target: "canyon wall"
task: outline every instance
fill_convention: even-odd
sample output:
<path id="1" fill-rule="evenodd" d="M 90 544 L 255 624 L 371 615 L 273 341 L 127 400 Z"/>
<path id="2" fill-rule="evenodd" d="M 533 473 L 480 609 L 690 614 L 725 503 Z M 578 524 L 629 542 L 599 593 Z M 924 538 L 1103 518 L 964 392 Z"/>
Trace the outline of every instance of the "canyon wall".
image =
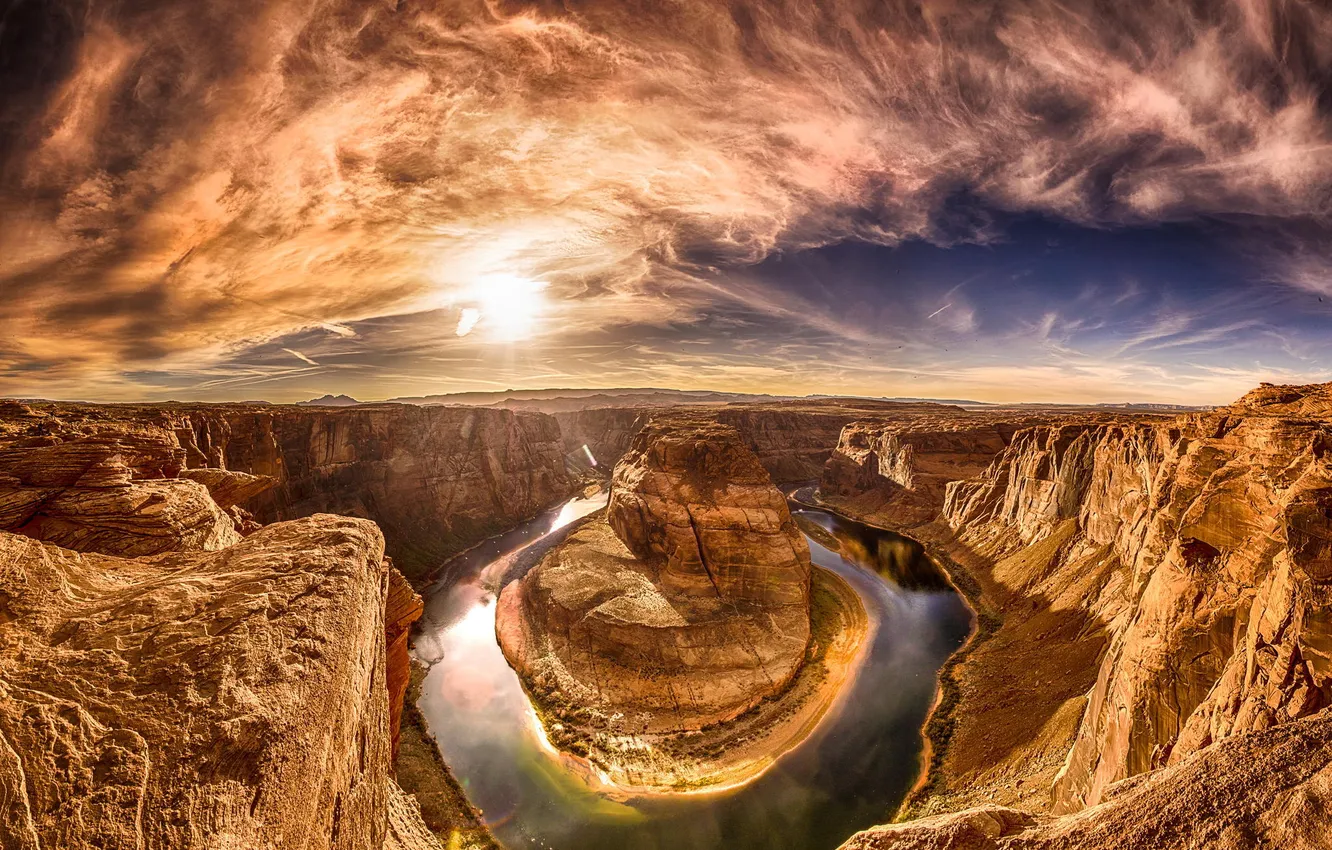
<path id="1" fill-rule="evenodd" d="M 993 805 L 866 830 L 850 838 L 840 850 L 1203 850 L 1249 850 L 1266 847 L 1287 850 L 1325 850 L 1328 846 L 1328 812 L 1332 805 L 1332 717 L 1326 711 L 1316 717 L 1287 723 L 1247 735 L 1228 738 L 1171 766 L 1114 785 L 1104 802 L 1077 813 L 1054 818 Z"/>
<path id="2" fill-rule="evenodd" d="M 190 466 L 218 467 L 274 477 L 278 486 L 246 503 L 260 521 L 269 522 L 323 512 L 371 518 L 383 527 L 391 557 L 406 576 L 417 579 L 460 550 L 537 513 L 573 493 L 574 482 L 566 470 L 559 424 L 550 415 L 490 409 L 380 405 L 341 409 L 217 405 L 197 408 L 164 408 L 154 416 L 177 434 Z"/>
<path id="3" fill-rule="evenodd" d="M 952 416 L 928 416 L 915 421 L 860 420 L 846 425 L 840 432 L 838 443 L 822 470 L 819 488 L 820 497 L 857 515 L 882 515 L 896 528 L 907 528 L 935 519 L 942 509 L 946 484 L 980 474 L 1006 446 L 1021 425 L 1008 420 L 990 421 L 988 416 L 960 413 Z"/>
<path id="4" fill-rule="evenodd" d="M 1229 407 L 1164 423 L 1083 424 L 1023 430 L 981 478 L 948 485 L 943 519 L 965 544 L 994 564 L 1026 563 L 1025 583 L 1074 582 L 1093 571 L 1103 577 L 1073 604 L 1109 638 L 1065 763 L 1053 783 L 1054 811 L 1070 811 L 1101 802 L 1112 783 L 1176 762 L 1217 741 L 1309 716 L 1328 704 L 1332 689 L 1330 594 L 1332 556 L 1332 408 L 1327 387 L 1263 388 Z"/>
<path id="5" fill-rule="evenodd" d="M 758 458 L 774 482 L 781 485 L 817 480 L 836 446 L 843 428 L 849 423 L 874 414 L 892 421 L 904 421 L 916 417 L 966 415 L 962 408 L 932 403 L 902 403 L 855 399 L 833 399 L 754 404 L 698 405 L 669 408 L 631 407 L 594 408 L 553 414 L 560 424 L 565 451 L 572 454 L 586 445 L 607 474 L 629 449 L 633 438 L 650 419 L 680 416 L 711 420 L 733 428 Z"/>
<path id="6" fill-rule="evenodd" d="M 614 408 L 594 408 L 556 413 L 552 414 L 559 424 L 565 455 L 576 457 L 583 452 L 584 445 L 592 455 L 598 468 L 609 477 L 620 457 L 628 450 L 633 437 L 650 418 L 661 411 L 657 409 L 637 407 L 618 407 Z"/>

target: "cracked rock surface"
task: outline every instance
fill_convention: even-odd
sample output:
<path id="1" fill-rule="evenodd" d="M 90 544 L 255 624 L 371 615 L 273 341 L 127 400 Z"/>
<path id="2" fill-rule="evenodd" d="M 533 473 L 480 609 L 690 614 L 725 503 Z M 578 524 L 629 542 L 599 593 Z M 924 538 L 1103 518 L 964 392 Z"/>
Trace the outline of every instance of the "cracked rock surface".
<path id="1" fill-rule="evenodd" d="M 283 847 L 377 848 L 384 844 L 390 764 L 383 628 L 383 535 L 369 521 L 323 515 L 267 527 L 226 549 L 131 559 L 71 551 L 14 534 L 0 533 L 0 823 L 6 848 Z"/>

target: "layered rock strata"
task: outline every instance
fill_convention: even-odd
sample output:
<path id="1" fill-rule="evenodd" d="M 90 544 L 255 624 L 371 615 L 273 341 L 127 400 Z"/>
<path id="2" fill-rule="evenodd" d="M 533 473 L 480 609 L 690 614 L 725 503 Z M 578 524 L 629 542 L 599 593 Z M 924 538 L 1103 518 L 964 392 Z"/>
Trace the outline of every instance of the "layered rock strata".
<path id="1" fill-rule="evenodd" d="M 821 500 L 844 512 L 903 531 L 937 520 L 943 508 L 947 485 L 980 476 L 1021 430 L 1047 425 L 1092 425 L 1154 418 L 1099 409 L 1070 409 L 972 410 L 939 406 L 912 405 L 907 411 L 858 419 L 842 428 L 836 447 L 822 469 L 818 491 Z"/>
<path id="2" fill-rule="evenodd" d="M 944 518 L 978 546 L 992 553 L 1039 545 L 1067 527 L 1062 549 L 1045 568 L 1055 573 L 1078 565 L 1084 553 L 1094 552 L 1112 578 L 1081 605 L 1111 636 L 1069 756 L 1054 785 L 1056 811 L 1097 804 L 1111 783 L 1164 765 L 1217 740 L 1307 716 L 1332 701 L 1332 610 L 1332 543 L 1332 405 L 1293 418 L 1269 403 L 1270 393 L 1261 391 L 1228 408 L 1181 418 L 1171 423 L 1037 429 L 1021 434 L 984 478 L 951 487 Z M 1323 388 L 1285 388 L 1308 406 L 1311 396 L 1327 398 Z"/>
<path id="3" fill-rule="evenodd" d="M 417 811 L 389 775 L 410 671 L 406 643 L 409 626 L 421 614 L 421 599 L 382 555 L 383 537 L 371 522 L 329 516 L 260 528 L 238 504 L 274 485 L 274 479 L 215 468 L 181 469 L 187 457 L 173 432 L 83 407 L 80 415 L 56 417 L 26 407 L 0 416 L 0 495 L 5 524 L 23 535 L 0 533 L 0 825 L 0 847 L 295 846 L 429 848 Z"/>
<path id="4" fill-rule="evenodd" d="M 389 723 L 392 759 L 395 764 L 399 753 L 404 699 L 410 684 L 412 672 L 408 641 L 412 625 L 420 619 L 424 612 L 424 602 L 398 570 L 390 564 L 386 572 L 386 590 L 384 596 L 384 619 L 386 658 L 386 685 L 389 701 Z"/>
<path id="5" fill-rule="evenodd" d="M 685 731 L 728 720 L 787 687 L 803 661 L 809 636 L 810 565 L 808 551 L 780 493 L 735 431 L 710 422 L 673 420 L 644 428 L 616 469 L 606 518 L 586 524 L 501 596 L 497 627 L 505 655 L 535 691 L 609 715 L 624 715 L 628 727 L 643 731 Z"/>
<path id="6" fill-rule="evenodd" d="M 849 505 L 859 514 L 879 512 L 890 514 L 896 527 L 909 527 L 935 519 L 943 505 L 945 487 L 950 482 L 969 478 L 981 473 L 1006 446 L 1018 428 L 1013 422 L 973 422 L 971 415 L 952 418 L 934 418 L 921 422 L 902 422 L 863 420 L 848 424 L 841 431 L 837 446 L 823 468 L 819 488 L 820 496 L 831 503 Z"/>
<path id="7" fill-rule="evenodd" d="M 231 473 L 212 469 L 205 483 L 180 477 L 185 456 L 171 433 L 126 423 L 107 423 L 84 429 L 49 426 L 0 434 L 0 528 L 55 543 L 67 548 L 133 556 L 194 549 L 217 550 L 240 540 L 235 521 L 211 495 L 215 488 L 238 500 L 259 493 L 273 482 L 258 478 L 237 482 Z"/>
<path id="8" fill-rule="evenodd" d="M 854 399 L 826 399 L 780 403 L 683 406 L 669 412 L 643 407 L 608 407 L 556 413 L 568 454 L 578 453 L 585 444 L 601 468 L 609 473 L 629 448 L 633 438 L 652 417 L 677 416 L 714 421 L 734 428 L 777 484 L 803 483 L 819 478 L 824 465 L 837 445 L 840 432 L 848 423 L 873 416 L 881 421 L 906 422 L 922 417 L 945 417 L 966 415 L 962 408 L 930 403 L 904 403 Z"/>
<path id="9" fill-rule="evenodd" d="M 1063 416 L 1048 424 L 1018 431 L 984 474 L 947 485 L 941 519 L 926 523 L 891 499 L 855 516 L 888 525 L 907 525 L 953 573 L 981 614 L 979 639 L 944 676 L 944 705 L 929 727 L 935 753 L 930 777 L 911 812 L 950 811 L 988 800 L 1030 811 L 1068 812 L 1101 803 L 1126 778 L 1149 775 L 1220 743 L 1311 716 L 1330 703 L 1332 681 L 1326 668 L 1330 558 L 1328 434 L 1332 424 L 1329 387 L 1264 387 L 1229 408 L 1171 418 L 1141 415 Z M 892 463 L 878 465 L 877 475 L 903 487 L 901 438 Z M 862 439 L 865 458 L 888 444 Z M 828 477 L 858 486 L 844 469 Z"/>
<path id="10" fill-rule="evenodd" d="M 486 409 L 376 405 L 345 409 L 277 407 L 255 408 L 216 407 L 163 412 L 192 462 L 276 478 L 278 486 L 247 504 L 260 521 L 268 522 L 324 512 L 372 518 L 384 529 L 390 555 L 407 577 L 418 578 L 456 552 L 537 513 L 572 493 L 575 483 L 566 470 L 558 422 L 545 414 Z"/>
<path id="11" fill-rule="evenodd" d="M 117 517 L 132 509 L 110 489 L 130 480 L 182 479 L 172 484 L 149 483 L 158 513 L 172 513 L 166 524 L 187 528 L 188 543 L 221 546 L 234 542 L 228 528 L 244 533 L 266 523 L 326 512 L 374 519 L 385 531 L 389 553 L 408 578 L 419 578 L 458 551 L 534 515 L 574 492 L 576 483 L 567 471 L 558 422 L 545 414 L 486 409 L 374 405 L 346 409 L 248 404 L 95 407 L 90 405 L 44 404 L 0 410 L 0 453 L 14 460 L 0 458 L 0 476 L 11 465 L 22 493 L 0 494 L 0 527 L 13 528 L 30 518 L 85 526 L 81 534 L 113 535 Z M 51 490 L 77 486 L 84 491 L 53 499 Z M 34 448 L 45 448 L 44 456 L 24 459 Z M 33 480 L 23 470 L 41 470 Z M 106 467 L 90 469 L 90 458 Z M 199 498 L 206 488 L 212 500 Z M 111 540 L 106 551 L 119 551 Z"/>

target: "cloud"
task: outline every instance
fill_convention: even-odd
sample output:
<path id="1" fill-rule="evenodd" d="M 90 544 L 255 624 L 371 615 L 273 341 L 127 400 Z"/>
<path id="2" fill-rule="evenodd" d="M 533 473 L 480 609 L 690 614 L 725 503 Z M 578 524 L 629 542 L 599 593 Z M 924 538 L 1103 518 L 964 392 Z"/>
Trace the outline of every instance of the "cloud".
<path id="1" fill-rule="evenodd" d="M 0 127 L 0 318 L 7 361 L 78 386 L 133 370 L 198 374 L 248 348 L 316 328 L 345 339 L 364 320 L 448 309 L 488 275 L 547 281 L 546 342 L 597 328 L 696 323 L 723 304 L 862 341 L 872 336 L 863 325 L 812 309 L 735 271 L 771 256 L 849 239 L 892 245 L 918 238 L 942 245 L 1003 239 L 994 211 L 1035 212 L 1096 228 L 1246 216 L 1327 234 L 1332 13 L 1301 0 L 1133 3 L 862 0 L 662 3 L 653 0 L 550 3 L 469 0 L 405 3 L 162 0 L 100 8 L 31 1 L 5 37 L 55 45 L 2 72 L 7 101 Z M 973 334 L 984 319 L 962 300 L 941 315 L 947 333 Z M 1284 279 L 1325 292 L 1325 274 L 1306 250 Z M 1124 348 L 1169 341 L 1164 326 Z"/>
<path id="2" fill-rule="evenodd" d="M 319 366 L 320 364 L 299 351 L 288 348 L 284 348 L 281 350 L 312 366 Z"/>

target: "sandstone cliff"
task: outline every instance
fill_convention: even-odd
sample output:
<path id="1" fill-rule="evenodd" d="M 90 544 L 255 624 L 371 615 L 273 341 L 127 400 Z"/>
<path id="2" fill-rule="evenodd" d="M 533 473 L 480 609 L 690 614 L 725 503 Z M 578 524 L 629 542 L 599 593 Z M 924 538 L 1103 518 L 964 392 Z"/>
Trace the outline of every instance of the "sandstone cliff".
<path id="1" fill-rule="evenodd" d="M 809 636 L 810 565 L 808 551 L 780 494 L 757 459 L 734 430 L 709 421 L 672 419 L 647 425 L 616 468 L 607 516 L 585 524 L 524 577 L 505 588 L 500 600 L 497 627 L 505 655 L 538 695 L 588 708 L 605 716 L 621 715 L 638 731 L 683 731 L 730 719 L 786 687 L 802 665 Z"/>
<path id="2" fill-rule="evenodd" d="M 179 542 L 164 538 L 154 549 L 148 531 L 169 526 L 189 545 L 224 546 L 261 524 L 326 512 L 374 519 L 384 529 L 390 554 L 409 578 L 419 578 L 456 552 L 539 512 L 573 493 L 576 484 L 567 471 L 558 422 L 550 415 L 490 409 L 371 405 L 347 409 L 245 404 L 101 406 L 47 403 L 0 408 L 0 529 L 32 522 L 51 526 L 43 537 L 80 545 L 81 539 L 105 539 L 105 551 L 126 555 L 118 517 L 135 514 L 139 525 L 126 531 L 143 546 L 138 555 L 172 550 Z M 123 486 L 132 479 L 143 498 L 128 500 Z"/>
<path id="3" fill-rule="evenodd" d="M 1231 407 L 1161 423 L 1086 424 L 1023 430 L 983 477 L 949 486 L 944 518 L 965 545 L 995 565 L 992 578 L 1010 591 L 1049 601 L 1059 586 L 1081 588 L 1077 594 L 1064 594 L 1060 605 L 1088 636 L 1103 633 L 1107 644 L 1063 765 L 1053 783 L 1053 808 L 1065 812 L 1100 802 L 1113 782 L 1170 764 L 1216 741 L 1308 716 L 1332 701 L 1330 521 L 1332 510 L 1332 410 L 1325 387 L 1264 388 Z"/>
<path id="4" fill-rule="evenodd" d="M 408 641 L 412 625 L 420 619 L 424 612 L 424 602 L 398 570 L 389 563 L 386 573 L 386 590 L 384 596 L 384 619 L 386 658 L 386 686 L 389 702 L 389 721 L 392 761 L 396 764 L 399 751 L 404 701 L 411 679 L 412 672 Z"/>
<path id="5" fill-rule="evenodd" d="M 59 416 L 11 405 L 0 416 L 0 525 L 23 535 L 0 534 L 0 825 L 0 847 L 434 847 L 420 840 L 420 814 L 389 778 L 408 677 L 407 632 L 421 612 L 421 600 L 382 556 L 383 538 L 373 523 L 330 516 L 261 528 L 237 504 L 273 486 L 275 479 L 215 468 L 181 469 L 187 457 L 175 434 L 115 410 L 82 407 Z"/>
<path id="6" fill-rule="evenodd" d="M 942 506 L 946 484 L 979 475 L 1006 446 L 1020 425 L 1010 421 L 993 421 L 979 415 L 964 414 L 897 421 L 880 419 L 855 421 L 842 428 L 837 446 L 823 468 L 819 488 L 820 497 L 860 514 L 881 513 L 890 518 L 894 526 L 905 528 L 936 519 Z"/>
<path id="7" fill-rule="evenodd" d="M 816 480 L 838 443 L 839 435 L 846 424 L 872 415 L 896 422 L 933 416 L 945 419 L 966 414 L 961 408 L 941 404 L 886 402 L 863 399 L 823 399 L 775 403 L 680 406 L 667 411 L 645 407 L 609 407 L 557 413 L 567 453 L 579 452 L 585 444 L 608 474 L 629 449 L 633 438 L 651 418 L 676 416 L 713 421 L 734 428 L 778 485 Z"/>
<path id="8" fill-rule="evenodd" d="M 595 408 L 563 412 L 552 414 L 559 424 L 565 454 L 576 457 L 582 453 L 584 445 L 591 454 L 597 467 L 606 475 L 611 474 L 620 458 L 627 452 L 634 436 L 656 411 L 639 407 L 617 407 L 613 408 Z"/>
<path id="9" fill-rule="evenodd" d="M 170 408 L 150 413 L 176 432 L 191 467 L 207 466 L 273 477 L 278 486 L 246 503 L 260 521 L 269 522 L 324 512 L 372 518 L 384 529 L 390 556 L 408 578 L 418 578 L 460 550 L 537 513 L 573 492 L 574 483 L 566 471 L 558 422 L 544 414 L 491 409 L 374 405 L 346 409 L 282 407 L 213 406 L 201 408 Z"/>

